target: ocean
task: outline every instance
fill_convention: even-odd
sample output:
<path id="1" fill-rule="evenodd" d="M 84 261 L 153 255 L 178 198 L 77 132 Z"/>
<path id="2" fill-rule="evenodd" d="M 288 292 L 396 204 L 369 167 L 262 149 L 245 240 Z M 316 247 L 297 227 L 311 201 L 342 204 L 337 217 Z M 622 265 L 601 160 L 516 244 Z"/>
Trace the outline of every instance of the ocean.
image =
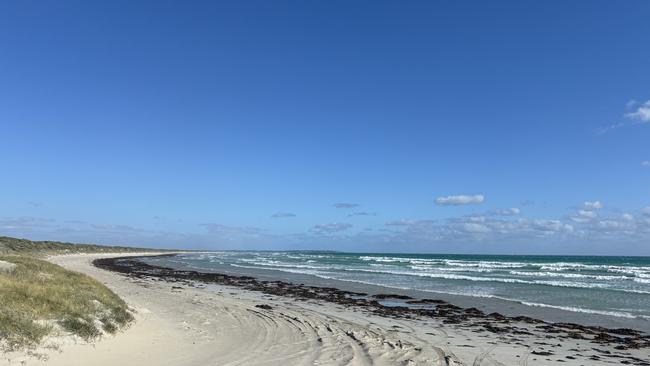
<path id="1" fill-rule="evenodd" d="M 449 255 L 419 254 L 353 253 L 304 251 L 221 251 L 215 252 L 184 254 L 171 258 L 161 258 L 147 260 L 156 264 L 207 271 L 215 271 L 299 280 L 319 284 L 332 282 L 362 285 L 405 291 L 414 291 L 423 296 L 430 293 L 433 298 L 447 295 L 478 299 L 477 304 L 492 299 L 517 305 L 521 308 L 556 310 L 570 313 L 631 320 L 645 328 L 650 327 L 650 257 L 543 256 Z"/>

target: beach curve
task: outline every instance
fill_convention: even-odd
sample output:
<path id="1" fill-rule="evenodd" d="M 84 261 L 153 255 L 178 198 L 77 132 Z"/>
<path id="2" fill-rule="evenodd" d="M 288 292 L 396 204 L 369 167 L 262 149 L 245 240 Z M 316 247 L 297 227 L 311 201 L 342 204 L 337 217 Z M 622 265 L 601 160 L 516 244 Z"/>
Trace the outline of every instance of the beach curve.
<path id="1" fill-rule="evenodd" d="M 629 350 L 624 353 L 595 346 L 577 339 L 553 345 L 554 341 L 543 342 L 543 335 L 522 335 L 513 338 L 428 319 L 399 319 L 383 317 L 329 303 L 305 301 L 255 292 L 235 287 L 196 283 L 172 283 L 153 278 L 130 277 L 100 269 L 92 265 L 92 260 L 119 256 L 115 254 L 85 254 L 50 257 L 52 262 L 89 275 L 104 283 L 126 301 L 135 311 L 136 322 L 132 327 L 114 336 L 108 336 L 92 346 L 63 340 L 58 351 L 47 351 L 45 362 L 37 359 L 14 359 L 7 364 L 13 365 L 26 360 L 28 365 L 88 365 L 91 359 L 93 365 L 280 365 L 511 365 L 519 364 L 538 365 L 557 364 L 558 360 L 567 365 L 585 364 L 585 358 L 593 365 L 610 363 L 613 357 L 637 365 L 643 365 L 648 356 L 647 350 Z"/>

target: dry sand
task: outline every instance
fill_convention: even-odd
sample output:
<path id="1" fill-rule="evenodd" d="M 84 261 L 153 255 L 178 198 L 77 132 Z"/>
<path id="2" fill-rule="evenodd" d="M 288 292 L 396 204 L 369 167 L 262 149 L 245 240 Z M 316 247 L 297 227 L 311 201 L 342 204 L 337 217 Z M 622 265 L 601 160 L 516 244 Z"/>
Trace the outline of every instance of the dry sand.
<path id="1" fill-rule="evenodd" d="M 382 317 L 328 303 L 303 302 L 215 285 L 182 286 L 161 281 L 130 278 L 93 267 L 90 261 L 99 257 L 118 255 L 73 255 L 52 257 L 51 261 L 73 270 L 85 273 L 104 283 L 124 299 L 136 312 L 136 323 L 116 336 L 107 336 L 93 345 L 58 338 L 59 351 L 45 351 L 46 361 L 20 355 L 5 355 L 0 365 L 99 366 L 161 365 L 190 366 L 221 365 L 522 365 L 602 365 L 620 362 L 615 349 L 604 349 L 586 341 L 572 340 L 560 344 L 540 333 L 519 336 L 516 342 L 511 338 L 487 332 L 479 333 L 435 320 L 399 320 Z M 641 359 L 650 359 L 649 350 L 636 350 L 631 354 Z M 269 305 L 271 309 L 255 307 L 262 304 Z M 538 355 L 548 351 L 553 355 Z"/>

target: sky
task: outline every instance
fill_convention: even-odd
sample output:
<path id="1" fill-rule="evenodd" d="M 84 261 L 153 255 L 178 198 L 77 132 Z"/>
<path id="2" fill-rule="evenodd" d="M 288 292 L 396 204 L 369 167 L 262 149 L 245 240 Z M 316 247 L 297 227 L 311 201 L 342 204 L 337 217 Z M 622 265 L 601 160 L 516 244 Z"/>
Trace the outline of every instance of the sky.
<path id="1" fill-rule="evenodd" d="M 62 1 L 3 1 L 0 10 L 0 235 L 46 240 L 191 249 L 311 249 L 377 252 L 650 255 L 650 2 L 646 1 L 302 1 Z"/>

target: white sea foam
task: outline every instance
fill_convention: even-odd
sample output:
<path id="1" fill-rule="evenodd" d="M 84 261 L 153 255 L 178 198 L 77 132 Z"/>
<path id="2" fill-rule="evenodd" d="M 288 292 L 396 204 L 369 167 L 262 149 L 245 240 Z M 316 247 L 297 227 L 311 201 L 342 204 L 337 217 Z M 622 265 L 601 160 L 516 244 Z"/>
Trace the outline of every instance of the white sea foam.
<path id="1" fill-rule="evenodd" d="M 452 266 L 465 267 L 491 268 L 520 268 L 525 267 L 530 264 L 518 262 L 508 262 L 486 261 L 474 261 L 452 260 L 444 260 L 445 264 Z"/>
<path id="2" fill-rule="evenodd" d="M 477 282 L 493 282 L 538 285 L 544 285 L 558 287 L 583 288 L 586 289 L 605 289 L 628 292 L 627 289 L 619 289 L 609 288 L 607 284 L 597 283 L 576 282 L 566 281 L 531 280 L 501 277 L 481 277 L 443 273 L 436 273 L 414 272 L 404 271 L 382 270 L 378 270 L 355 268 L 345 268 L 344 271 L 361 272 L 409 276 L 437 278 L 456 280 L 463 280 Z M 629 292 L 636 292 L 630 289 Z"/>
<path id="3" fill-rule="evenodd" d="M 641 261 L 619 262 L 600 262 L 596 259 L 586 262 L 568 260 L 561 262 L 534 260 L 498 260 L 493 257 L 440 258 L 388 255 L 359 255 L 271 252 L 220 252 L 179 256 L 177 262 L 184 266 L 192 265 L 198 269 L 213 269 L 225 264 L 248 269 L 265 269 L 297 274 L 312 275 L 321 278 L 403 289 L 514 301 L 529 306 L 627 318 L 634 317 L 643 318 L 649 316 L 643 308 L 650 294 L 650 265 L 640 265 Z M 573 288 L 575 291 L 560 291 L 559 288 Z"/>
<path id="4" fill-rule="evenodd" d="M 422 264 L 443 264 L 445 260 L 435 259 L 412 258 L 406 257 L 384 257 L 366 256 L 362 256 L 357 259 L 364 261 L 371 261 L 387 263 L 399 263 Z"/>
<path id="5" fill-rule="evenodd" d="M 591 309 L 573 306 L 563 306 L 532 302 L 498 296 L 490 294 L 480 293 L 466 293 L 462 292 L 423 290 L 425 292 L 439 293 L 460 296 L 466 296 L 484 298 L 489 298 L 514 302 L 524 305 L 534 307 L 551 308 L 565 311 L 608 316 L 632 319 L 639 319 L 650 320 L 650 316 L 642 315 L 634 315 L 626 311 L 616 311 Z M 411 287 L 396 286 L 388 285 L 376 282 L 347 279 L 342 279 L 325 275 L 321 273 L 308 273 L 320 278 L 337 280 L 345 282 L 351 282 L 404 290 L 416 290 Z M 233 266 L 243 268 L 255 269 L 258 267 L 254 267 L 231 264 Z M 284 270 L 287 272 L 294 273 L 307 274 L 306 272 L 300 271 Z"/>
<path id="6" fill-rule="evenodd" d="M 611 316 L 618 317 L 634 319 L 635 318 L 642 318 L 645 316 L 639 316 L 626 312 L 619 311 L 597 310 L 578 307 L 570 306 L 562 306 L 530 302 L 523 301 L 519 301 L 520 303 L 528 306 L 550 308 L 568 311 L 592 314 Z"/>
<path id="7" fill-rule="evenodd" d="M 478 261 L 422 259 L 422 258 L 362 256 L 358 258 L 366 261 L 371 268 L 365 268 L 340 265 L 319 265 L 316 261 L 305 262 L 301 264 L 283 262 L 274 252 L 273 259 L 259 256 L 255 258 L 239 258 L 239 260 L 248 264 L 286 272 L 312 274 L 324 271 L 340 271 L 373 273 L 391 275 L 424 277 L 477 282 L 490 282 L 587 289 L 599 289 L 642 294 L 650 293 L 647 289 L 620 287 L 615 284 L 628 279 L 642 285 L 650 283 L 648 279 L 634 277 L 622 275 L 618 276 L 610 275 L 585 274 L 570 272 L 562 272 L 561 269 L 569 269 L 595 267 L 602 269 L 606 267 L 613 272 L 622 273 L 625 267 L 620 266 L 590 265 L 568 262 L 551 263 L 544 266 L 540 264 L 538 268 L 548 267 L 547 271 L 532 270 L 528 271 L 516 270 L 523 267 L 535 265 L 529 263 L 517 262 Z M 648 267 L 628 267 L 634 270 L 636 276 L 645 274 L 640 272 Z M 477 274 L 494 272 L 497 276 L 481 276 Z M 543 277 L 558 278 L 558 280 L 544 280 Z M 412 265 L 404 267 L 405 262 Z M 595 280 L 600 282 L 591 282 L 587 280 Z M 477 273 L 476 277 L 470 273 Z M 508 268 L 513 270 L 505 272 Z M 543 279 L 533 279 L 535 277 Z"/>
<path id="8" fill-rule="evenodd" d="M 284 269 L 278 269 L 276 270 L 281 270 L 283 272 L 299 274 L 307 274 L 316 276 L 321 277 L 319 272 L 315 271 L 301 270 L 297 270 L 286 268 L 282 268 Z M 230 265 L 234 267 L 252 269 L 259 269 L 259 267 L 248 266 L 235 264 L 231 263 Z M 333 279 L 335 278 L 330 278 Z"/>
<path id="9" fill-rule="evenodd" d="M 584 270 L 595 271 L 603 271 L 616 272 L 650 278 L 650 266 L 626 266 L 618 265 L 590 264 L 571 262 L 557 262 L 553 263 L 537 262 L 486 261 L 482 260 L 439 259 L 416 258 L 410 257 L 368 256 L 367 256 L 361 256 L 357 258 L 363 261 L 369 261 L 389 263 L 407 263 L 415 265 L 435 265 L 440 264 L 451 267 L 472 268 L 503 269 L 513 268 L 514 269 L 529 267 L 533 270 L 554 271 L 580 271 Z"/>
<path id="10" fill-rule="evenodd" d="M 510 271 L 509 273 L 517 276 L 536 277 L 544 277 L 577 278 L 585 279 L 606 280 L 625 280 L 629 278 L 625 276 L 617 276 L 595 275 L 588 275 L 573 273 L 546 272 L 542 272 L 532 271 L 528 272 L 516 271 Z"/>
<path id="11" fill-rule="evenodd" d="M 332 270 L 338 268 L 332 267 L 320 266 L 308 265 L 294 264 L 286 263 L 278 261 L 265 261 L 267 262 L 254 261 L 245 261 L 249 264 L 267 267 L 273 267 L 273 269 L 290 268 L 299 268 L 319 270 Z"/>
<path id="12" fill-rule="evenodd" d="M 476 272 L 485 273 L 494 272 L 496 269 L 488 268 L 476 268 L 472 267 L 460 268 L 432 266 L 420 265 L 412 265 L 408 267 L 415 270 L 432 271 L 430 270 L 449 272 Z"/>

